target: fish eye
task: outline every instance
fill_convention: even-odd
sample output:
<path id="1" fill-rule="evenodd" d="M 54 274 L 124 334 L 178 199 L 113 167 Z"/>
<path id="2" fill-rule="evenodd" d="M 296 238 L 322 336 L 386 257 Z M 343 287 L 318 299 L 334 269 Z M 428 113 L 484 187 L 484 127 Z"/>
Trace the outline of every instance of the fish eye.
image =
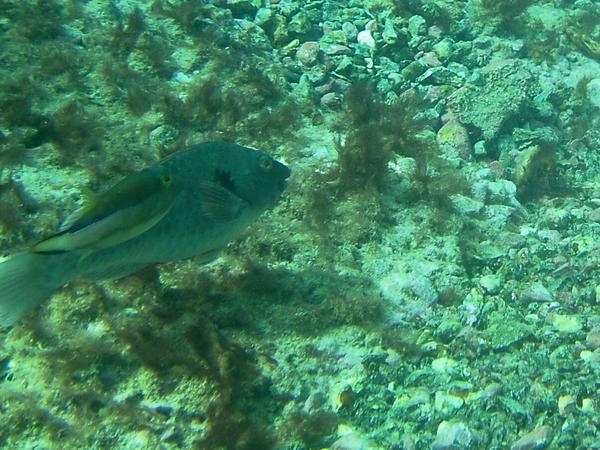
<path id="1" fill-rule="evenodd" d="M 162 181 L 164 185 L 168 185 L 172 182 L 172 178 L 169 174 L 165 174 L 163 177 Z"/>
<path id="2" fill-rule="evenodd" d="M 262 156 L 259 161 L 260 167 L 264 170 L 270 170 L 273 166 L 273 160 L 270 158 L 266 156 Z"/>

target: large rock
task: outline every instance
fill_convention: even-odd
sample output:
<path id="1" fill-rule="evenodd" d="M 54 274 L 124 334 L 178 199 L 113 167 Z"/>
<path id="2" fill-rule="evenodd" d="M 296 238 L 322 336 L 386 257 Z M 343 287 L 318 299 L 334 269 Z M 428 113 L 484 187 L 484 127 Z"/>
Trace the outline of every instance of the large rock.
<path id="1" fill-rule="evenodd" d="M 536 78 L 523 61 L 510 59 L 491 63 L 481 70 L 482 79 L 479 85 L 468 84 L 460 88 L 450 97 L 449 107 L 462 124 L 473 126 L 481 130 L 483 137 L 486 141 L 494 139 L 505 123 L 519 113 L 528 105 L 539 92 L 539 86 Z"/>

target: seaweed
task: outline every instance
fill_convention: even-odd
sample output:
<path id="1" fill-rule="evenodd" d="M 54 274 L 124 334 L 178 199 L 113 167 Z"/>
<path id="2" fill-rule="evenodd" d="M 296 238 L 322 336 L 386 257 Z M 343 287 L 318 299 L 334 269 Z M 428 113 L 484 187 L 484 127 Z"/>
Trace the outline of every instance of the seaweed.
<path id="1" fill-rule="evenodd" d="M 37 0 L 32 2 L 22 1 L 5 1 L 3 6 L 6 8 L 4 12 L 11 22 L 15 23 L 15 31 L 17 35 L 22 36 L 34 43 L 38 43 L 45 40 L 60 38 L 64 32 L 63 25 L 67 22 L 68 18 L 63 3 L 55 0 Z"/>
<path id="2" fill-rule="evenodd" d="M 499 29 L 503 28 L 512 32 L 522 30 L 521 26 L 520 15 L 536 0 L 478 0 L 479 12 L 482 17 L 485 18 L 485 22 L 495 26 Z"/>
<path id="3" fill-rule="evenodd" d="M 209 321 L 202 320 L 187 329 L 185 336 L 195 355 L 204 361 L 211 374 L 211 378 L 217 382 L 219 395 L 207 410 L 207 419 L 208 427 L 206 435 L 198 444 L 199 448 L 225 448 L 245 450 L 256 449 L 270 449 L 275 447 L 275 441 L 268 431 L 269 417 L 265 412 L 257 411 L 254 403 L 267 394 L 268 385 L 249 354 L 239 346 L 225 339 Z"/>
<path id="4" fill-rule="evenodd" d="M 131 13 L 129 13 L 124 21 L 119 20 L 112 33 L 110 47 L 114 50 L 115 54 L 120 56 L 125 57 L 132 51 L 138 39 L 146 28 L 143 12 L 136 6 Z"/>
<path id="5" fill-rule="evenodd" d="M 377 192 L 384 187 L 389 162 L 397 155 L 413 158 L 416 163 L 415 181 L 420 185 L 421 198 L 428 199 L 441 206 L 446 206 L 452 194 L 465 192 L 469 186 L 465 178 L 456 167 L 442 157 L 439 153 L 432 127 L 436 124 L 422 112 L 428 107 L 414 90 L 404 91 L 393 104 L 387 104 L 377 98 L 374 88 L 368 82 L 359 81 L 349 88 L 345 97 L 345 113 L 336 128 L 346 135 L 337 141 L 338 155 L 338 193 L 342 194 L 350 192 Z"/>
<path id="6" fill-rule="evenodd" d="M 28 74 L 23 71 L 11 76 L 4 77 L 0 82 L 0 90 L 2 94 L 0 97 L 0 119 L 7 127 L 24 126 L 32 126 L 37 125 L 40 119 L 40 115 L 33 110 L 34 101 L 39 98 L 46 97 L 46 92 L 43 88 L 33 81 Z"/>
<path id="7" fill-rule="evenodd" d="M 177 66 L 169 59 L 174 50 L 162 32 L 153 32 L 144 32 L 139 38 L 136 45 L 136 49 L 144 56 L 146 62 L 154 71 L 157 76 L 162 78 L 169 79 Z"/>
<path id="8" fill-rule="evenodd" d="M 41 120 L 37 127 L 38 132 L 37 139 L 39 143 L 46 142 L 51 142 L 55 144 L 64 163 L 74 164 L 80 155 L 99 150 L 101 146 L 103 127 L 98 116 L 90 110 L 86 103 L 76 98 L 71 98 L 62 103 L 51 115 Z"/>
<path id="9" fill-rule="evenodd" d="M 184 101 L 170 91 L 161 92 L 157 105 L 158 110 L 164 114 L 167 123 L 180 127 L 186 127 L 202 131 L 211 130 L 220 134 L 221 138 L 229 136 L 234 137 L 242 134 L 267 139 L 290 128 L 300 120 L 299 106 L 291 99 L 286 98 L 280 86 L 267 74 L 249 64 L 238 70 L 218 62 L 206 76 L 197 79 L 190 83 Z"/>
<path id="10" fill-rule="evenodd" d="M 180 25 L 187 34 L 195 38 L 206 37 L 211 37 L 210 34 L 212 26 L 212 16 L 214 12 L 214 6 L 211 5 L 204 1 L 197 1 L 193 2 L 187 1 L 178 1 L 156 0 L 151 7 L 152 12 L 156 14 L 172 18 Z"/>

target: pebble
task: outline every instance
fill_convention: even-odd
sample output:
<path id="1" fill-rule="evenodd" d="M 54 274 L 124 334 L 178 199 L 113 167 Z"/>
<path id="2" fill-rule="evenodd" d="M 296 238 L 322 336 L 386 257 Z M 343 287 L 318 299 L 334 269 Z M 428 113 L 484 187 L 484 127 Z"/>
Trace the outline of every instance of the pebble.
<path id="1" fill-rule="evenodd" d="M 420 59 L 428 66 L 431 67 L 439 67 L 443 65 L 441 61 L 437 58 L 436 54 L 432 52 L 425 52 Z"/>
<path id="2" fill-rule="evenodd" d="M 460 397 L 453 395 L 447 393 L 442 391 L 436 391 L 434 398 L 434 409 L 445 415 L 449 415 L 453 414 L 458 410 L 464 405 L 464 400 Z"/>
<path id="3" fill-rule="evenodd" d="M 600 348 L 600 329 L 596 328 L 594 328 L 587 333 L 586 338 L 586 342 L 587 346 L 594 350 Z"/>
<path id="4" fill-rule="evenodd" d="M 372 444 L 366 439 L 356 433 L 349 433 L 344 435 L 335 441 L 332 446 L 330 450 L 369 450 L 374 448 Z"/>
<path id="5" fill-rule="evenodd" d="M 479 283 L 482 288 L 488 293 L 493 294 L 499 292 L 501 285 L 501 281 L 500 277 L 494 274 L 487 274 L 489 275 L 484 275 L 480 278 Z"/>
<path id="6" fill-rule="evenodd" d="M 320 52 L 319 43 L 315 41 L 307 41 L 300 46 L 297 51 L 296 55 L 298 59 L 303 65 L 307 66 L 311 66 L 315 64 L 318 60 L 319 52 Z"/>
<path id="7" fill-rule="evenodd" d="M 552 324 L 555 329 L 561 333 L 570 334 L 580 332 L 583 326 L 583 325 L 577 316 L 559 314 L 555 314 L 552 318 Z"/>
<path id="8" fill-rule="evenodd" d="M 463 85 L 465 78 L 462 73 L 456 71 L 442 66 L 443 67 L 430 67 L 417 81 L 424 84 L 451 85 L 449 86 L 459 87 Z"/>
<path id="9" fill-rule="evenodd" d="M 437 142 L 443 153 L 452 153 L 447 156 L 454 156 L 466 160 L 470 159 L 472 152 L 472 147 L 467 129 L 456 120 L 448 120 L 440 129 L 437 134 Z"/>
<path id="10" fill-rule="evenodd" d="M 558 408 L 560 416 L 568 416 L 571 412 L 575 410 L 576 406 L 576 401 L 574 397 L 570 395 L 559 396 L 558 403 Z"/>
<path id="11" fill-rule="evenodd" d="M 272 18 L 273 17 L 273 13 L 271 8 L 267 8 L 263 7 L 257 10 L 254 21 L 258 26 L 262 26 L 267 24 Z"/>
<path id="12" fill-rule="evenodd" d="M 362 46 L 370 49 L 374 49 L 375 47 L 375 41 L 370 31 L 368 30 L 364 30 L 360 32 L 359 32 L 357 36 L 357 42 Z"/>
<path id="13" fill-rule="evenodd" d="M 594 403 L 593 399 L 589 398 L 584 398 L 583 400 L 582 398 L 581 411 L 585 414 L 594 414 Z"/>
<path id="14" fill-rule="evenodd" d="M 352 50 L 348 47 L 344 45 L 338 44 L 329 44 L 324 46 L 323 50 L 325 54 L 332 56 L 340 55 L 344 55 L 351 54 Z"/>
<path id="15" fill-rule="evenodd" d="M 528 303 L 533 302 L 548 302 L 552 301 L 552 296 L 546 287 L 540 282 L 534 282 L 527 285 L 522 291 L 520 296 L 521 300 Z"/>
<path id="16" fill-rule="evenodd" d="M 586 89 L 586 93 L 589 100 L 591 104 L 597 107 L 600 108 L 600 78 L 594 78 L 588 82 Z"/>
<path id="17" fill-rule="evenodd" d="M 523 436 L 510 446 L 511 450 L 539 450 L 546 448 L 550 442 L 552 437 L 552 432 L 550 426 L 541 426 Z"/>
<path id="18" fill-rule="evenodd" d="M 439 59 L 443 61 L 447 61 L 452 55 L 453 51 L 453 44 L 451 40 L 447 39 L 443 39 L 443 40 L 437 43 L 433 46 L 433 50 Z"/>
<path id="19" fill-rule="evenodd" d="M 349 22 L 344 22 L 342 25 L 342 30 L 345 34 L 346 35 L 348 40 L 352 41 L 356 38 L 358 34 L 358 30 L 356 26 L 353 23 Z"/>
<path id="20" fill-rule="evenodd" d="M 596 223 L 600 222 L 600 208 L 595 208 L 595 209 L 591 211 L 588 215 L 588 220 L 592 222 L 596 222 Z"/>
<path id="21" fill-rule="evenodd" d="M 320 106 L 331 109 L 336 109 L 340 107 L 342 103 L 341 97 L 338 93 L 330 92 L 323 95 L 320 100 Z"/>
<path id="22" fill-rule="evenodd" d="M 438 427 L 435 439 L 432 446 L 432 450 L 453 450 L 465 448 L 470 448 L 472 440 L 472 434 L 465 424 L 460 422 L 454 422 L 442 421 Z"/>
<path id="23" fill-rule="evenodd" d="M 416 15 L 410 17 L 408 23 L 408 30 L 410 34 L 414 37 L 419 36 L 424 36 L 427 32 L 427 27 L 426 20 L 422 16 Z"/>

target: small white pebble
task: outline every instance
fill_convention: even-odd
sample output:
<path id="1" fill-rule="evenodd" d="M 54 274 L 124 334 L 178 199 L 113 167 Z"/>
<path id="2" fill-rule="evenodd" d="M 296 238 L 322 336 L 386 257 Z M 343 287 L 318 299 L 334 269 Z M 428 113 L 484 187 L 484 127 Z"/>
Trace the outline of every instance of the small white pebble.
<path id="1" fill-rule="evenodd" d="M 594 412 L 594 403 L 593 399 L 589 398 L 584 398 L 582 401 L 581 407 L 581 411 L 586 414 L 593 414 Z"/>
<path id="2" fill-rule="evenodd" d="M 360 32 L 359 32 L 357 36 L 357 42 L 362 46 L 366 47 L 370 49 L 374 49 L 375 47 L 375 41 L 370 31 L 368 30 L 364 30 Z"/>

